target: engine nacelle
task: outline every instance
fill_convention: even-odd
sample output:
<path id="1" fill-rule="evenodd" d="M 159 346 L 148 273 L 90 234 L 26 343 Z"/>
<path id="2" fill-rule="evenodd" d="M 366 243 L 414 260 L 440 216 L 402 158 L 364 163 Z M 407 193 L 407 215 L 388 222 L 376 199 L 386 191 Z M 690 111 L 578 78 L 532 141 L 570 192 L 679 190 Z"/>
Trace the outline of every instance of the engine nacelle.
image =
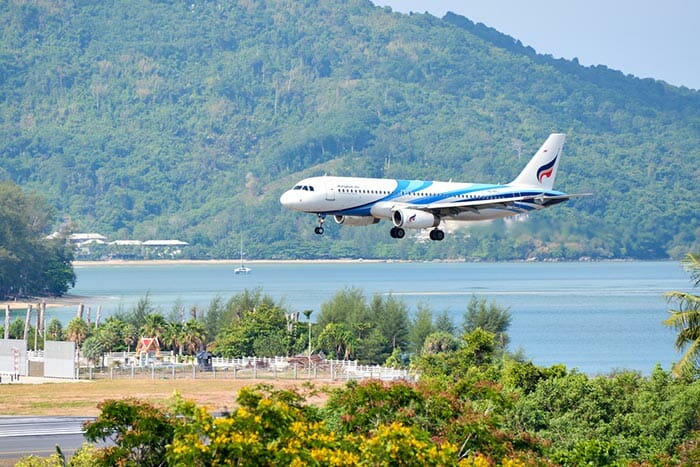
<path id="1" fill-rule="evenodd" d="M 334 219 L 336 223 L 345 225 L 350 226 L 365 226 L 378 223 L 380 219 L 370 216 L 350 216 L 334 215 Z"/>
<path id="2" fill-rule="evenodd" d="M 392 218 L 394 226 L 403 228 L 414 229 L 429 228 L 438 226 L 440 222 L 440 218 L 429 212 L 412 209 L 398 209 L 393 212 Z"/>

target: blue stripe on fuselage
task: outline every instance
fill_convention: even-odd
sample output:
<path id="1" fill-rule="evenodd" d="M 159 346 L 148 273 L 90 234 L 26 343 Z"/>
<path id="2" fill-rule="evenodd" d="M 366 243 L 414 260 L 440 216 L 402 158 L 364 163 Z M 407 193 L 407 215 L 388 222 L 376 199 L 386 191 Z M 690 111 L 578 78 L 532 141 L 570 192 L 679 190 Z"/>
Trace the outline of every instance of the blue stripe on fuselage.
<path id="1" fill-rule="evenodd" d="M 468 188 L 457 189 L 441 193 L 436 193 L 429 196 L 421 196 L 420 192 L 424 191 L 433 186 L 434 182 L 418 180 L 405 180 L 397 179 L 396 188 L 389 194 L 376 200 L 349 208 L 340 210 L 328 211 L 323 214 L 338 215 L 370 216 L 371 207 L 380 202 L 396 200 L 410 204 L 419 205 L 426 205 L 452 198 L 457 198 L 452 201 L 456 204 L 463 202 L 465 198 L 458 198 L 462 196 L 488 190 L 504 189 L 507 185 L 495 185 L 479 184 L 472 185 Z M 558 196 L 564 194 L 559 192 L 525 191 L 514 189 L 508 191 L 481 196 L 472 196 L 468 201 L 494 201 L 516 197 L 546 195 Z M 514 206 L 523 211 L 530 211 L 537 208 L 530 203 L 524 202 L 515 202 Z M 512 206 L 509 210 L 516 210 Z"/>

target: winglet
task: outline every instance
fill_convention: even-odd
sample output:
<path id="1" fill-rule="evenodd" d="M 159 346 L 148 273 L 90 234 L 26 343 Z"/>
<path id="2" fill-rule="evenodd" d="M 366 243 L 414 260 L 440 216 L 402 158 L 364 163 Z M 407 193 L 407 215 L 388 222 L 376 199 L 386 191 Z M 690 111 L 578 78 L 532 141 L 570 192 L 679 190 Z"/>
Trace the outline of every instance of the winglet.
<path id="1" fill-rule="evenodd" d="M 509 184 L 519 186 L 550 190 L 553 188 L 562 150 L 566 137 L 564 133 L 553 133 L 547 139 L 534 156 L 518 176 Z"/>

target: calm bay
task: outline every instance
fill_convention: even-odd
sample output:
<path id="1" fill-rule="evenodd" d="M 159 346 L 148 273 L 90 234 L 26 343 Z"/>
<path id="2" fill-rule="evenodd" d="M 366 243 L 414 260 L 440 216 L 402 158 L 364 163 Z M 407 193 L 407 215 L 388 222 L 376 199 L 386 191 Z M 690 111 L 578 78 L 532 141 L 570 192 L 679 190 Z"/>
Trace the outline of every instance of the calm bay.
<path id="1" fill-rule="evenodd" d="M 167 316 L 177 306 L 196 307 L 204 311 L 215 296 L 225 300 L 244 289 L 260 288 L 290 311 L 313 310 L 317 314 L 322 304 L 344 287 L 360 288 L 369 300 L 373 294 L 392 294 L 405 302 L 412 317 L 420 303 L 437 313 L 446 310 L 460 328 L 463 314 L 472 294 L 511 309 L 510 350 L 520 350 L 536 364 L 546 366 L 559 363 L 589 374 L 604 373 L 620 369 L 632 369 L 648 375 L 657 363 L 667 370 L 679 357 L 673 346 L 675 332 L 662 324 L 670 306 L 663 297 L 664 292 L 671 290 L 692 291 L 688 275 L 677 262 L 487 263 L 319 262 L 251 263 L 251 275 L 234 275 L 235 264 L 174 262 L 163 264 L 120 264 L 100 263 L 76 266 L 77 284 L 69 293 L 85 297 L 85 306 L 90 308 L 93 317 L 100 306 L 103 318 L 119 310 L 128 311 L 147 293 L 152 304 Z M 65 323 L 74 315 L 76 307 L 49 309 L 48 318 L 57 317 Z"/>

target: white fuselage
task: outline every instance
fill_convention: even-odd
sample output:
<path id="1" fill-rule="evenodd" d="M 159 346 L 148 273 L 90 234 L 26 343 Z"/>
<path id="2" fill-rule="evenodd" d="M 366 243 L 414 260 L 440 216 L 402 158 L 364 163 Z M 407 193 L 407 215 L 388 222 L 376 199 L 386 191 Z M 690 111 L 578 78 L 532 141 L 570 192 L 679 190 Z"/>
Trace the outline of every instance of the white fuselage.
<path id="1" fill-rule="evenodd" d="M 443 206 L 441 218 L 445 219 L 469 221 L 497 219 L 545 207 L 532 201 L 498 205 L 498 199 L 508 200 L 534 194 L 541 194 L 542 190 L 498 185 L 412 180 L 377 179 L 367 178 L 324 176 L 304 179 L 281 196 L 280 201 L 287 208 L 298 211 L 326 215 L 359 216 L 371 216 L 378 219 L 391 219 L 393 211 L 400 208 L 412 208 L 431 205 L 438 203 Z M 457 209 L 450 213 L 449 203 L 464 203 L 470 201 L 483 203 L 491 201 L 492 205 L 486 208 Z"/>

